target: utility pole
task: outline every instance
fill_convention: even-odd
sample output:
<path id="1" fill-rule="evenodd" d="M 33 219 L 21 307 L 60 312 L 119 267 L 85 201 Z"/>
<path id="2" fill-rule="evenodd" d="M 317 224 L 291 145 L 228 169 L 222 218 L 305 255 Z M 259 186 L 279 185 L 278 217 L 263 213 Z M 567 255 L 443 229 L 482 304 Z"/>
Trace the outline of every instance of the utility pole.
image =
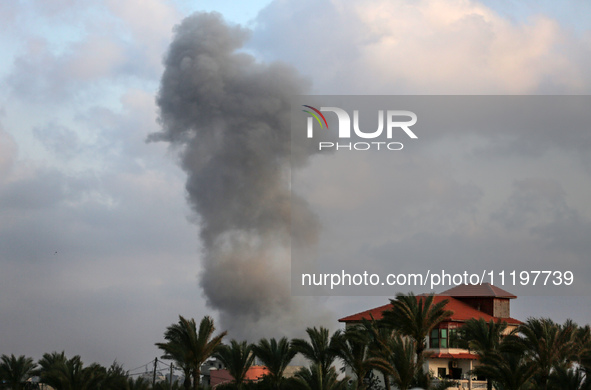
<path id="1" fill-rule="evenodd" d="M 169 384 L 169 390 L 172 390 L 172 384 L 173 368 L 173 364 L 171 361 L 170 367 Z"/>
<path id="2" fill-rule="evenodd" d="M 158 360 L 157 357 L 156 357 L 154 361 L 154 368 L 153 375 L 152 390 L 155 386 L 156 376 L 156 372 Z"/>

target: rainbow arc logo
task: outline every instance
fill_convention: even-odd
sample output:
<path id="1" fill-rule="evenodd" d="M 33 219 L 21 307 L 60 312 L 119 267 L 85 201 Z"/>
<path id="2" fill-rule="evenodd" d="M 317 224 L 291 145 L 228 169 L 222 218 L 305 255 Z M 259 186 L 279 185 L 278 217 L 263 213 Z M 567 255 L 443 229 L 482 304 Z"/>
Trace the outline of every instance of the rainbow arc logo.
<path id="1" fill-rule="evenodd" d="M 317 109 L 311 106 L 307 105 L 304 105 L 302 106 L 310 109 L 314 111 L 313 112 L 306 110 L 301 110 L 304 112 L 311 114 L 317 121 L 320 125 L 322 129 L 323 127 L 323 125 L 318 116 L 319 115 L 323 120 L 328 130 L 328 125 L 326 120 L 323 114 Z"/>

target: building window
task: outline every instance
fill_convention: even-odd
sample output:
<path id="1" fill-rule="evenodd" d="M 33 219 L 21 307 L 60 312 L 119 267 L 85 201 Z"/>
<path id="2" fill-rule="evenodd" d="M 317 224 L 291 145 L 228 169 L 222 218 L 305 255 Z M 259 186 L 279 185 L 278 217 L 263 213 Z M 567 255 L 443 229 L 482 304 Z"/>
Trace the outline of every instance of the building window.
<path id="1" fill-rule="evenodd" d="M 458 339 L 457 334 L 457 329 L 453 328 L 452 329 L 444 328 L 439 329 L 432 329 L 430 336 L 430 344 L 429 344 L 431 348 L 457 348 L 457 343 Z"/>
<path id="2" fill-rule="evenodd" d="M 430 347 L 433 348 L 439 348 L 439 329 L 434 329 L 431 331 L 430 340 Z"/>
<path id="3" fill-rule="evenodd" d="M 448 348 L 448 330 L 446 329 L 440 329 L 440 348 Z"/>
<path id="4" fill-rule="evenodd" d="M 454 329 L 449 329 L 449 344 L 450 348 L 461 348 L 459 339 L 457 329 L 453 328 Z"/>

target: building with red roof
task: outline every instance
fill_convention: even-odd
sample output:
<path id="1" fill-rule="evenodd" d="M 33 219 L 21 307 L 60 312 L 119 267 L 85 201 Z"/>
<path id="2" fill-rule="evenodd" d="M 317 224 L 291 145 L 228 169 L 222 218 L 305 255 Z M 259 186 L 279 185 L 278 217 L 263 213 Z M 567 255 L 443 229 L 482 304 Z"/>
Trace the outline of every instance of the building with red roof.
<path id="1" fill-rule="evenodd" d="M 459 285 L 434 296 L 433 302 L 437 303 L 447 299 L 445 308 L 453 313 L 448 319 L 440 323 L 428 336 L 426 353 L 430 355 L 426 361 L 426 368 L 439 378 L 463 379 L 469 379 L 467 373 L 472 370 L 473 364 L 477 364 L 478 357 L 469 350 L 458 348 L 457 341 L 457 330 L 469 319 L 479 319 L 499 321 L 504 321 L 508 324 L 506 332 L 510 332 L 522 322 L 510 316 L 510 301 L 518 297 L 500 288 L 487 283 L 479 285 Z M 339 322 L 345 323 L 346 326 L 361 323 L 363 319 L 381 319 L 384 312 L 392 308 L 391 303 L 379 307 L 341 318 Z M 416 299 L 424 299 L 425 295 L 418 295 Z"/>
<path id="2" fill-rule="evenodd" d="M 228 370 L 224 368 L 219 368 L 217 369 L 211 369 L 209 372 L 209 376 L 210 380 L 208 385 L 213 388 L 220 384 L 234 382 L 234 378 L 230 375 Z M 269 373 L 268 367 L 255 365 L 250 367 L 246 373 L 245 377 L 245 381 L 257 382 L 263 378 L 263 377 Z"/>

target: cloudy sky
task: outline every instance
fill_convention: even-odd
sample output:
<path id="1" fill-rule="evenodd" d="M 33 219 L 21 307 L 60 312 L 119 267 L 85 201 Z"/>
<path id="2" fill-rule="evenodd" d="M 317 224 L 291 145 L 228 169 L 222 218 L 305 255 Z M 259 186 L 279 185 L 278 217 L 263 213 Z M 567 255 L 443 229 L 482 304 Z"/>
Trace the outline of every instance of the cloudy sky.
<path id="1" fill-rule="evenodd" d="M 154 345 L 179 314 L 198 319 L 207 314 L 233 330 L 235 337 L 259 336 L 262 328 L 268 336 L 297 335 L 307 325 L 338 326 L 336 318 L 385 303 L 387 297 L 288 298 L 282 281 L 289 278 L 289 263 L 259 263 L 264 256 L 284 258 L 283 247 L 254 251 L 252 245 L 221 253 L 240 271 L 254 268 L 259 279 L 243 285 L 239 274 L 219 278 L 220 240 L 253 244 L 251 234 L 272 240 L 269 230 L 286 228 L 279 220 L 254 230 L 246 222 L 239 237 L 225 225 L 210 233 L 224 204 L 209 201 L 226 195 L 207 192 L 234 162 L 225 165 L 233 149 L 217 149 L 216 129 L 228 136 L 236 127 L 220 121 L 221 117 L 243 126 L 255 112 L 257 121 L 272 128 L 272 113 L 260 96 L 285 97 L 292 93 L 335 94 L 507 94 L 516 95 L 563 94 L 586 95 L 591 91 L 591 5 L 575 0 L 554 7 L 551 1 L 288 1 L 188 1 L 146 0 L 80 2 L 57 0 L 0 2 L 0 312 L 0 353 L 26 354 L 35 358 L 55 350 L 105 364 L 117 359 L 129 370 L 160 355 Z M 461 265 L 498 263 L 502 267 L 576 269 L 580 282 L 568 293 L 579 297 L 524 296 L 513 302 L 513 316 L 523 319 L 531 315 L 591 323 L 588 282 L 591 227 L 591 139 L 588 128 L 525 130 L 492 134 L 479 131 L 431 135 L 409 153 L 382 161 L 354 160 L 344 154 L 309 157 L 297 170 L 305 182 L 294 208 L 311 220 L 320 252 L 331 248 L 344 264 L 353 264 L 354 256 L 377 269 L 390 260 L 403 269 L 408 263 Z M 285 194 L 284 154 L 276 154 L 280 169 L 268 169 L 270 160 L 259 160 L 255 170 L 234 171 L 268 189 L 276 200 Z M 237 317 L 256 329 L 240 329 L 228 313 L 243 302 L 261 302 L 253 314 L 246 310 Z M 185 108 L 175 98 L 179 84 L 196 93 Z M 230 106 L 235 111 L 208 116 L 214 108 Z M 233 253 L 247 253 L 253 264 L 232 258 Z M 222 163 L 208 170 L 203 155 Z M 229 94 L 215 94 L 218 80 Z M 280 293 L 273 299 L 264 296 L 275 287 Z M 203 11 L 218 11 L 220 15 L 190 15 Z M 262 210 L 270 215 L 282 210 L 275 206 Z M 241 294 L 261 285 L 261 294 Z M 237 293 L 222 286 L 238 284 Z M 269 142 L 268 148 L 286 146 Z M 385 172 L 372 169 L 377 162 Z M 521 295 L 528 292 L 506 288 Z"/>

